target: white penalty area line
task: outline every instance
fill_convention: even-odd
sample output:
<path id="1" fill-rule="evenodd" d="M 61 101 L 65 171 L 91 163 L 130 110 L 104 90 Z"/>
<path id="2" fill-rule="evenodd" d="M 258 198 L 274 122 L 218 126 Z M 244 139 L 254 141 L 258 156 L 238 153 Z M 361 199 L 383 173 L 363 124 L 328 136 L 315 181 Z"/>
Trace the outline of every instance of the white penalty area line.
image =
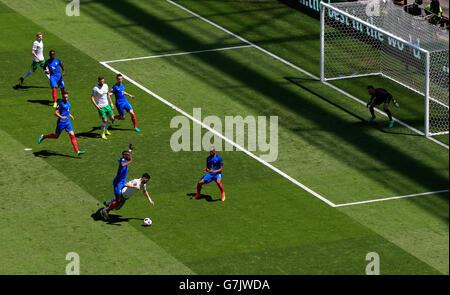
<path id="1" fill-rule="evenodd" d="M 253 47 L 259 50 L 272 57 L 296 70 L 301 72 L 310 77 L 316 80 L 320 81 L 320 78 L 295 65 L 280 57 L 251 42 L 240 36 L 235 34 L 221 26 L 211 21 L 188 9 L 181 5 L 170 0 L 165 0 L 169 3 L 181 9 L 211 25 Z M 366 106 L 366 103 L 357 98 L 341 89 L 325 81 L 326 82 L 321 82 L 330 87 L 344 95 Z M 393 117 L 393 120 L 399 124 L 421 135 L 424 135 L 424 133 L 401 121 Z M 432 141 L 449 150 L 449 146 L 431 137 L 425 137 Z M 375 111 L 384 116 L 388 117 L 385 113 L 376 108 L 375 107 Z"/>
<path id="2" fill-rule="evenodd" d="M 252 45 L 244 45 L 240 46 L 237 46 L 220 48 L 203 50 L 176 53 L 159 55 L 149 56 L 130 58 L 114 60 L 100 62 L 105 64 L 112 63 L 131 61 L 142 60 L 147 59 L 158 58 L 175 56 L 186 55 L 204 53 L 209 52 L 213 52 L 229 50 L 235 49 L 246 48 L 252 47 Z"/>
<path id="3" fill-rule="evenodd" d="M 306 186 L 272 165 L 258 157 L 252 153 L 210 127 L 168 101 L 156 94 L 124 74 L 122 73 L 123 78 L 127 80 L 145 92 L 149 94 L 170 107 L 191 120 L 196 123 L 200 125 L 207 130 L 217 136 L 246 154 L 264 165 L 303 189 L 317 198 L 321 200 L 331 206 L 335 208 L 335 204 L 319 194 L 315 192 Z M 109 69 L 116 74 L 120 73 L 116 69 L 109 65 L 105 62 L 100 62 L 103 66 Z"/>
<path id="4" fill-rule="evenodd" d="M 400 196 L 386 198 L 370 200 L 357 202 L 348 203 L 340 204 L 335 204 L 334 207 L 340 207 L 356 205 L 364 204 L 369 203 L 385 201 L 397 199 L 407 198 L 427 195 L 436 194 L 448 193 L 449 192 L 448 188 L 447 190 L 441 190 L 437 191 L 429 192 Z"/>

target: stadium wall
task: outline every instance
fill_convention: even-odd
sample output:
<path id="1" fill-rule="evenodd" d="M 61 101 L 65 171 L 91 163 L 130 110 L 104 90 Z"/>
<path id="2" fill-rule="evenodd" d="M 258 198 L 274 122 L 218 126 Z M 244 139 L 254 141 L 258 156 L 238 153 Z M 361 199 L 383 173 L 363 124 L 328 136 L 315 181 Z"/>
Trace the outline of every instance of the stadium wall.
<path id="1" fill-rule="evenodd" d="M 318 19 L 319 19 L 320 13 L 319 15 L 320 7 L 320 0 L 278 0 L 278 1 L 298 10 L 304 12 L 309 14 L 307 15 L 311 15 Z M 328 3 L 347 2 L 352 0 L 323 0 Z"/>

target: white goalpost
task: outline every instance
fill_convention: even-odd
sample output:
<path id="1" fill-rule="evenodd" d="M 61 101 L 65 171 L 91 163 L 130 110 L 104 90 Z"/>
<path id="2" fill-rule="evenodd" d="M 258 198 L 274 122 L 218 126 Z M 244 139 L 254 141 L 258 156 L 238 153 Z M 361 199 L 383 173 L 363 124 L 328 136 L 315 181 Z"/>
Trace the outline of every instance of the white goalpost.
<path id="1" fill-rule="evenodd" d="M 426 137 L 449 133 L 449 32 L 426 22 L 423 17 L 410 15 L 401 8 L 390 1 L 372 0 L 367 1 L 332 3 L 321 2 L 320 18 L 321 22 L 321 29 L 320 33 L 321 45 L 320 75 L 321 81 L 327 81 L 377 75 L 386 78 L 423 96 L 424 100 L 424 128 L 423 133 Z"/>

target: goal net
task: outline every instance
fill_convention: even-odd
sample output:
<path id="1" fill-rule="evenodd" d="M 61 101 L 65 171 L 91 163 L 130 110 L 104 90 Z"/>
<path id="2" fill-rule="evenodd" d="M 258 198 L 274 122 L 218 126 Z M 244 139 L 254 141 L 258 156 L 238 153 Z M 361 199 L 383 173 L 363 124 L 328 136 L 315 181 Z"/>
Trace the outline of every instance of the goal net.
<path id="1" fill-rule="evenodd" d="M 376 75 L 389 79 L 423 96 L 424 100 L 424 126 L 423 135 L 428 136 L 449 133 L 449 33 L 438 26 L 430 24 L 422 17 L 409 14 L 391 1 L 370 0 L 354 2 L 328 3 L 321 2 L 321 81 Z"/>

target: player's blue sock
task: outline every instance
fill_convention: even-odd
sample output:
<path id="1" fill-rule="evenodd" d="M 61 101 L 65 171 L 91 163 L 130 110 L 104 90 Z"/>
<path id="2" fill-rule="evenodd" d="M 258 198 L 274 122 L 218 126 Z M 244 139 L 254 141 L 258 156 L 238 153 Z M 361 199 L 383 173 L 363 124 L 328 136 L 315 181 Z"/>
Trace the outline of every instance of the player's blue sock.
<path id="1" fill-rule="evenodd" d="M 105 205 L 108 206 L 114 201 L 115 201 L 116 197 L 113 197 L 111 200 L 107 201 L 104 202 Z"/>
<path id="2" fill-rule="evenodd" d="M 116 197 L 113 197 L 111 200 L 107 201 L 106 200 L 103 204 L 108 207 L 110 204 L 111 206 L 112 201 L 115 201 L 116 199 Z"/>

